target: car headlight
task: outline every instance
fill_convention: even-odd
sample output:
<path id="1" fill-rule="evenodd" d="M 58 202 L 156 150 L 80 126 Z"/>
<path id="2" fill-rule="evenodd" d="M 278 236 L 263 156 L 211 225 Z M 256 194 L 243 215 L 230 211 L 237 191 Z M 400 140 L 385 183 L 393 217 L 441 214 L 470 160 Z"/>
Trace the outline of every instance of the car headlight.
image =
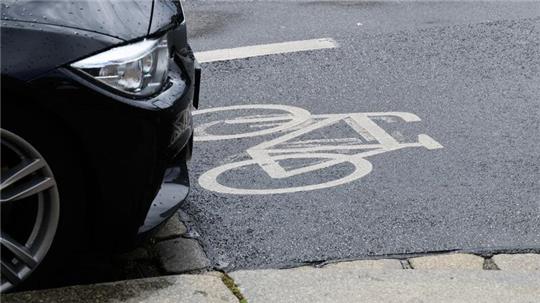
<path id="1" fill-rule="evenodd" d="M 116 89 L 136 97 L 142 97 L 149 96 L 161 90 L 166 81 L 169 67 L 169 54 L 166 36 L 158 39 L 148 39 L 135 43 L 114 48 L 71 64 L 71 66 Z"/>

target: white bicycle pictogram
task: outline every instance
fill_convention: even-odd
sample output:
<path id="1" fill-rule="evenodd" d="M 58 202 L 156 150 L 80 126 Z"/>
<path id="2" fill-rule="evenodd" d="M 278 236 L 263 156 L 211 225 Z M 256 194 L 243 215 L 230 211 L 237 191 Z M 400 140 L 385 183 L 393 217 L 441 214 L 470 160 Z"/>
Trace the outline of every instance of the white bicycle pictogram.
<path id="1" fill-rule="evenodd" d="M 404 143 L 400 142 L 371 119 L 377 117 L 398 118 L 406 122 L 416 122 L 421 120 L 415 114 L 404 112 L 382 112 L 327 114 L 310 114 L 307 110 L 297 107 L 281 105 L 255 104 L 257 105 L 239 105 L 215 108 L 196 111 L 194 115 L 212 115 L 229 114 L 226 118 L 218 118 L 195 127 L 195 141 L 212 141 L 250 138 L 280 133 L 278 137 L 261 143 L 245 150 L 251 159 L 224 164 L 203 173 L 199 178 L 199 183 L 203 188 L 217 192 L 231 194 L 257 195 L 290 193 L 328 188 L 358 180 L 372 171 L 373 166 L 366 158 L 379 154 L 404 148 L 421 147 L 432 150 L 444 147 L 426 134 L 419 134 L 417 142 Z M 217 182 L 221 175 L 234 170 L 252 167 L 263 170 L 271 179 L 284 179 L 303 175 L 346 163 L 353 165 L 352 172 L 334 179 L 312 184 L 274 188 L 239 188 Z M 298 140 L 303 136 L 336 124 L 344 122 L 360 136 L 354 138 Z M 307 163 L 297 168 L 286 168 L 280 162 L 297 159 L 320 159 L 314 164 Z M 226 126 L 233 127 L 234 133 L 211 134 L 213 132 L 227 130 Z M 271 113 L 252 115 L 245 115 L 244 112 L 254 110 Z M 247 127 L 248 131 L 237 131 Z"/>

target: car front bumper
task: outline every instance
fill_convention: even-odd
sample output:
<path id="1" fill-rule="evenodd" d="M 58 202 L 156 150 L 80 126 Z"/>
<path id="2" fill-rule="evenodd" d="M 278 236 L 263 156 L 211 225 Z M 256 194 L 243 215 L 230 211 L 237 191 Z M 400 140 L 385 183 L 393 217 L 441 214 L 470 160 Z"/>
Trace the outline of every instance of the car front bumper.
<path id="1" fill-rule="evenodd" d="M 69 130 L 71 141 L 66 143 L 76 148 L 85 176 L 85 183 L 89 214 L 87 220 L 91 224 L 90 233 L 92 247 L 98 246 L 123 248 L 128 247 L 150 233 L 176 211 L 189 192 L 189 181 L 186 162 L 191 154 L 193 130 L 191 111 L 198 103 L 198 93 L 200 70 L 191 50 L 184 40 L 174 45 L 168 86 L 158 95 L 146 100 L 135 100 L 119 96 L 70 68 L 60 68 L 33 81 L 34 91 L 43 98 L 37 98 L 40 107 Z M 168 31 L 173 40 L 177 30 L 185 30 L 185 26 Z"/>

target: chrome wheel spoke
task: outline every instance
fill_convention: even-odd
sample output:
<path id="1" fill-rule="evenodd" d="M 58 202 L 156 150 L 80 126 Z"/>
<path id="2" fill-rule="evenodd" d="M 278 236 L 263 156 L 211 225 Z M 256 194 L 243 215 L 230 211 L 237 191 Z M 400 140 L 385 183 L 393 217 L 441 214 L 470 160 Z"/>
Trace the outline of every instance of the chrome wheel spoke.
<path id="1" fill-rule="evenodd" d="M 0 190 L 4 190 L 6 188 L 10 185 L 35 172 L 39 170 L 45 166 L 44 160 L 38 159 L 33 159 L 31 160 L 24 160 L 18 165 L 13 168 L 3 176 L 0 187 Z"/>
<path id="2" fill-rule="evenodd" d="M 5 279 L 11 283 L 11 284 L 16 285 L 20 283 L 21 279 L 15 270 L 10 266 L 2 261 L 0 261 L 0 265 L 1 274 Z"/>
<path id="3" fill-rule="evenodd" d="M 26 247 L 10 237 L 6 233 L 2 233 L 0 240 L 0 244 L 11 252 L 15 257 L 29 268 L 33 268 L 37 266 L 38 262 Z"/>
<path id="4" fill-rule="evenodd" d="M 13 187 L 2 191 L 1 196 L 0 202 L 3 203 L 7 202 L 14 201 L 28 197 L 43 191 L 54 186 L 55 182 L 52 178 L 48 177 L 38 177 L 32 179 L 25 183 L 20 185 L 14 186 Z"/>
<path id="5" fill-rule="evenodd" d="M 2 214 L 2 226 L 0 234 L 0 245 L 2 252 L 0 260 L 1 280 L 0 293 L 17 286 L 30 276 L 47 254 L 54 239 L 58 223 L 60 206 L 58 188 L 50 167 L 44 157 L 27 141 L 15 134 L 4 129 L 0 129 L 1 139 L 0 141 L 3 155 L 2 172 L 0 179 L 0 202 Z M 22 199 L 26 201 L 12 203 Z"/>

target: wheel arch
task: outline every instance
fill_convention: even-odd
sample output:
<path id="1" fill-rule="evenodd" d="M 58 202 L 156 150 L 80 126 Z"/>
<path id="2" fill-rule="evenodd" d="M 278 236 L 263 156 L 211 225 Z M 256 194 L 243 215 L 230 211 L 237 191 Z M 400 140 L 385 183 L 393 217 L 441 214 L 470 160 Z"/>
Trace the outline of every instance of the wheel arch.
<path id="1" fill-rule="evenodd" d="M 94 181 L 92 169 L 84 160 L 87 154 L 84 146 L 74 130 L 64 118 L 46 105 L 47 100 L 40 96 L 28 83 L 2 74 L 1 127 L 15 133 L 25 139 L 37 149 L 51 165 L 54 174 L 62 166 L 61 170 L 73 172 L 73 176 L 79 179 L 84 193 L 80 193 L 90 198 L 85 200 L 97 199 L 96 194 L 92 190 Z M 90 222 L 94 216 L 94 211 L 86 201 L 84 206 L 85 214 L 84 222 Z M 84 227 L 85 233 L 90 233 L 91 229 Z M 87 234 L 81 238 L 86 238 L 91 235 Z"/>

